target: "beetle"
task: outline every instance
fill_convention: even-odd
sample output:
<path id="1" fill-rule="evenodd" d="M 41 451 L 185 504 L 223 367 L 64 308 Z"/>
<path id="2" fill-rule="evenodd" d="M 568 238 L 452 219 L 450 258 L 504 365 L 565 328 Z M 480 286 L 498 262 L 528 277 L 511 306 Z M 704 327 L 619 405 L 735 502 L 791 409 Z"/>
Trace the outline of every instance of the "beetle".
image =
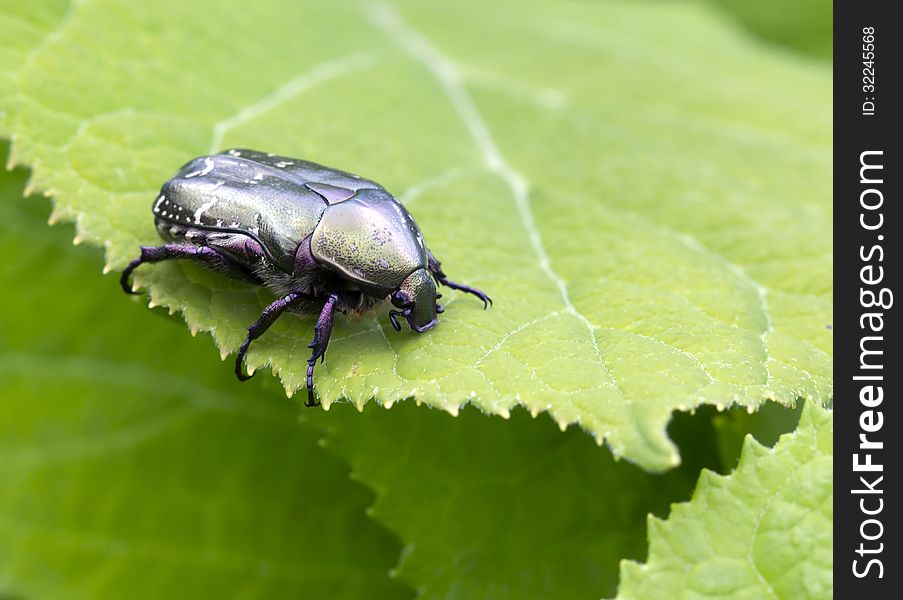
<path id="1" fill-rule="evenodd" d="M 306 381 L 308 397 L 305 406 L 314 406 L 313 373 L 317 359 L 324 360 L 336 311 L 346 314 L 363 314 L 388 299 L 395 308 L 388 312 L 393 329 L 401 331 L 398 316 L 404 317 L 413 331 L 423 333 L 433 328 L 444 308 L 437 303 L 439 284 L 477 296 L 487 309 L 493 301 L 481 290 L 450 281 L 426 245 L 421 231 L 406 208 L 376 182 L 316 163 L 247 149 L 230 149 L 219 154 L 198 157 L 185 164 L 174 177 L 165 182 L 151 206 L 158 234 L 166 243 L 161 246 L 140 246 L 140 256 L 130 262 L 121 274 L 120 285 L 126 293 L 135 293 L 130 282 L 131 273 L 141 264 L 188 258 L 223 274 L 256 285 L 264 286 L 278 296 L 252 324 L 235 360 L 235 374 L 241 382 L 250 378 L 242 366 L 251 342 L 259 337 L 287 310 L 304 314 L 319 313 L 314 329 Z"/>

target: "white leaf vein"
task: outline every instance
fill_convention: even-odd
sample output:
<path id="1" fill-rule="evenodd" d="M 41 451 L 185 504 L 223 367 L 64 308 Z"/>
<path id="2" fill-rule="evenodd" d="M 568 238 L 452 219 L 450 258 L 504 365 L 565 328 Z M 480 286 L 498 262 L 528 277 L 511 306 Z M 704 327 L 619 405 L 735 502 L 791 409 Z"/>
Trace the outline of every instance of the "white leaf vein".
<path id="1" fill-rule="evenodd" d="M 542 271 L 555 284 L 567 312 L 580 320 L 587 330 L 594 353 L 606 378 L 617 390 L 626 402 L 632 402 L 620 389 L 613 375 L 605 365 L 593 325 L 586 316 L 579 312 L 570 299 L 566 281 L 551 267 L 551 260 L 543 244 L 529 200 L 529 185 L 526 178 L 509 163 L 500 150 L 464 85 L 455 64 L 427 40 L 424 36 L 407 24 L 392 6 L 382 1 L 371 4 L 370 18 L 386 36 L 424 66 L 437 81 L 449 100 L 477 146 L 489 171 L 499 177 L 508 187 L 514 199 L 519 216 Z"/>

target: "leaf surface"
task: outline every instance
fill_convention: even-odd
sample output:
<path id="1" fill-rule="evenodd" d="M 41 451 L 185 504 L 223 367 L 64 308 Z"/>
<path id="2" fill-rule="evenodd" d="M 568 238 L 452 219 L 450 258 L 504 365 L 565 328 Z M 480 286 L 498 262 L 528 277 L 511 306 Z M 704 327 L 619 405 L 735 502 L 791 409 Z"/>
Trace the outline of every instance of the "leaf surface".
<path id="1" fill-rule="evenodd" d="M 143 244 L 158 244 L 149 209 L 161 183 L 189 158 L 231 146 L 245 146 L 315 160 L 375 179 L 397 194 L 411 210 L 451 278 L 488 290 L 496 304 L 485 313 L 475 299 L 448 292 L 441 325 L 427 335 L 395 334 L 382 313 L 356 321 L 341 319 L 316 380 L 324 406 L 344 397 L 360 406 L 372 398 L 385 405 L 410 397 L 456 414 L 464 401 L 504 417 L 519 403 L 532 412 L 549 411 L 562 427 L 575 422 L 630 460 L 657 471 L 677 463 L 677 454 L 664 429 L 673 412 L 706 403 L 757 406 L 770 399 L 789 404 L 801 396 L 826 402 L 831 396 L 831 74 L 827 68 L 763 50 L 700 4 L 672 3 L 459 2 L 454 4 L 260 1 L 226 11 L 216 2 L 93 2 L 13 4 L 3 18 L 29 24 L 0 41 L 0 76 L 12 86 L 1 96 L 2 132 L 14 138 L 14 160 L 34 166 L 33 186 L 56 197 L 55 219 L 76 220 L 79 239 L 105 246 L 108 268 L 121 269 Z M 247 327 L 273 297 L 190 265 L 160 264 L 138 270 L 137 282 L 148 289 L 153 303 L 182 311 L 191 331 L 210 331 L 223 354 L 237 350 Z M 273 367 L 290 394 L 303 386 L 312 320 L 284 319 L 251 346 L 249 368 Z"/>
<path id="2" fill-rule="evenodd" d="M 826 0 L 799 0 L 791 4 L 777 0 L 763 0 L 753 3 L 736 0 L 711 0 L 714 4 L 719 5 L 746 27 L 751 32 L 765 39 L 785 46 L 820 59 L 831 61 L 833 48 L 833 9 L 831 3 Z"/>

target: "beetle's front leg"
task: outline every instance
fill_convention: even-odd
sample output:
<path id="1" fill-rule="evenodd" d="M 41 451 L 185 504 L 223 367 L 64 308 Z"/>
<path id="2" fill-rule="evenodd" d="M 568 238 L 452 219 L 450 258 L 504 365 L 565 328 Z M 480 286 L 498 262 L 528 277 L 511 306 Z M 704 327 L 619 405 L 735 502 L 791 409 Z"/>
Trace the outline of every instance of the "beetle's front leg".
<path id="1" fill-rule="evenodd" d="M 431 252 L 427 251 L 428 263 L 428 268 L 436 282 L 456 290 L 462 291 L 476 296 L 482 300 L 484 304 L 484 309 L 486 309 L 492 304 L 492 300 L 487 294 L 476 288 L 450 281 L 442 270 L 440 261 L 437 260 Z"/>
<path id="2" fill-rule="evenodd" d="M 319 401 L 315 401 L 313 391 L 313 372 L 317 359 L 324 360 L 333 325 L 335 306 L 338 300 L 338 294 L 332 292 L 327 299 L 316 322 L 314 336 L 308 347 L 312 349 L 312 356 L 308 359 L 307 380 L 306 380 L 308 396 L 305 406 L 310 407 L 319 405 Z"/>
<path id="3" fill-rule="evenodd" d="M 248 327 L 248 334 L 245 340 L 240 347 L 235 364 L 235 371 L 236 375 L 240 381 L 244 381 L 253 377 L 244 372 L 242 366 L 251 342 L 261 336 L 276 320 L 283 312 L 293 304 L 305 299 L 310 299 L 310 297 L 300 293 L 293 292 L 286 295 L 267 306 L 261 315 L 252 325 Z"/>

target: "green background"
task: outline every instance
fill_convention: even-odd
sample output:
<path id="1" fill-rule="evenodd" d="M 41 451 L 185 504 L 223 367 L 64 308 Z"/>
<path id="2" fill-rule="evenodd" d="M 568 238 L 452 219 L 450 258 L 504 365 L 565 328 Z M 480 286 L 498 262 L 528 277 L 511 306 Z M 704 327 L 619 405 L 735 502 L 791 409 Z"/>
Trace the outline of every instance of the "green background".
<path id="1" fill-rule="evenodd" d="M 115 274 L 103 275 L 104 253 L 89 245 L 72 246 L 72 225 L 46 226 L 52 203 L 41 196 L 21 197 L 28 173 L 22 168 L 0 175 L 0 447 L 0 598 L 411 598 L 597 598 L 616 594 L 621 559 L 646 560 L 648 514 L 667 518 L 672 503 L 689 500 L 703 467 L 727 474 L 737 463 L 743 436 L 749 431 L 768 446 L 795 427 L 800 412 L 768 403 L 751 416 L 743 407 L 720 412 L 709 406 L 676 414 L 667 431 L 683 459 L 679 467 L 657 475 L 620 459 L 576 427 L 562 433 L 552 419 L 516 407 L 507 421 L 465 406 L 457 418 L 406 401 L 387 411 L 371 404 L 361 413 L 344 403 L 327 412 L 299 410 L 274 379 L 265 374 L 239 385 L 204 335 L 190 336 L 181 317 L 128 299 L 119 290 Z M 724 0 L 698 6 L 726 24 L 729 33 L 773 61 L 823 75 L 830 68 L 830 3 L 813 1 L 744 3 Z M 0 26 L 18 27 L 15 2 L 2 2 Z M 810 597 L 831 595 L 813 584 Z M 46 3 L 47 11 L 66 3 Z"/>

